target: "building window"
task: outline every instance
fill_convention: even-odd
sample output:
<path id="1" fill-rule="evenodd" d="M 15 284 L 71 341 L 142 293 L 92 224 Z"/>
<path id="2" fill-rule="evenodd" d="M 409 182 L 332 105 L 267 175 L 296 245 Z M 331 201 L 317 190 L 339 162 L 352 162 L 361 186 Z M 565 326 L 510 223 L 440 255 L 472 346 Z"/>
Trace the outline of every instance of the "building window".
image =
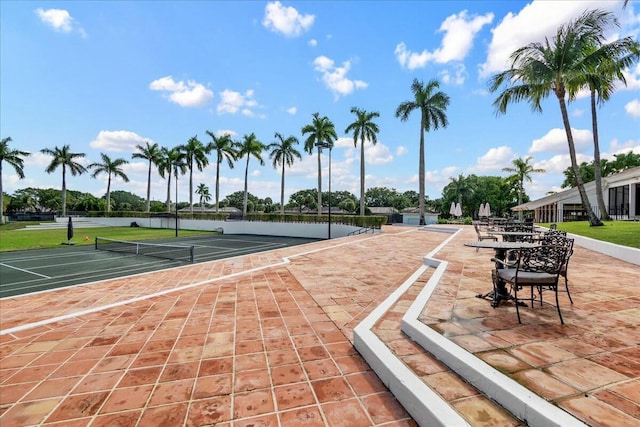
<path id="1" fill-rule="evenodd" d="M 619 218 L 628 216 L 629 212 L 629 188 L 628 184 L 623 186 L 615 187 L 609 189 L 609 215 L 613 218 Z"/>

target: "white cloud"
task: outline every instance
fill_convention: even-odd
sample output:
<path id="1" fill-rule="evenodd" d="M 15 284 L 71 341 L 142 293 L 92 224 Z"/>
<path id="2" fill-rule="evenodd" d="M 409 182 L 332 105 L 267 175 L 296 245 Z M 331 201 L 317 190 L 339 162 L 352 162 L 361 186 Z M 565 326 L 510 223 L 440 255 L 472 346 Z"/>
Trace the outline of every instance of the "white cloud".
<path id="1" fill-rule="evenodd" d="M 237 134 L 238 133 L 232 130 L 222 129 L 215 131 L 215 134 L 218 136 L 228 135 L 232 137 L 232 138 L 236 136 Z"/>
<path id="2" fill-rule="evenodd" d="M 499 72 L 507 69 L 510 63 L 509 56 L 517 49 L 533 42 L 543 42 L 545 37 L 554 35 L 558 27 L 576 18 L 588 9 L 593 8 L 593 2 L 589 0 L 555 1 L 535 0 L 528 4 L 518 14 L 508 13 L 496 27 L 492 30 L 493 36 L 489 46 L 486 61 L 480 65 L 479 78 L 485 78 L 495 72 Z M 622 9 L 618 2 L 598 2 L 598 8 L 619 13 Z"/>
<path id="3" fill-rule="evenodd" d="M 61 9 L 49 9 L 45 10 L 39 7 L 35 12 L 42 22 L 51 27 L 56 31 L 60 32 L 69 33 L 75 29 L 80 33 L 82 37 L 86 37 L 86 33 L 84 29 L 74 24 L 74 19 L 67 10 Z"/>
<path id="4" fill-rule="evenodd" d="M 554 156 L 550 159 L 541 161 L 534 164 L 534 168 L 539 168 L 544 169 L 546 174 L 554 173 L 561 174 L 569 167 L 571 167 L 571 160 L 569 154 L 563 154 Z M 592 162 L 594 157 L 578 153 L 576 155 L 578 165 L 579 163 L 586 162 Z"/>
<path id="5" fill-rule="evenodd" d="M 551 152 L 562 153 L 568 151 L 568 144 L 565 130 L 560 128 L 555 128 L 550 130 L 547 134 L 540 138 L 534 140 L 528 152 L 530 153 L 541 152 Z M 593 141 L 591 130 L 582 130 L 571 128 L 575 148 L 577 153 L 589 148 L 592 147 Z"/>
<path id="6" fill-rule="evenodd" d="M 438 32 L 444 33 L 440 47 L 432 52 L 427 51 L 426 49 L 419 53 L 413 52 L 409 50 L 404 42 L 398 44 L 394 52 L 398 61 L 402 67 L 406 67 L 410 70 L 423 67 L 430 61 L 442 64 L 454 61 L 462 61 L 468 54 L 473 45 L 473 41 L 476 35 L 485 25 L 490 24 L 493 20 L 494 15 L 490 13 L 480 16 L 477 15 L 470 17 L 466 10 L 456 15 L 452 15 L 446 18 L 439 28 Z"/>
<path id="7" fill-rule="evenodd" d="M 402 156 L 407 154 L 408 153 L 408 149 L 406 147 L 402 146 L 398 146 L 398 147 L 396 150 L 396 156 Z"/>
<path id="8" fill-rule="evenodd" d="M 254 94 L 254 90 L 247 90 L 244 94 L 226 89 L 220 93 L 220 101 L 217 106 L 217 110 L 218 114 L 223 114 L 225 113 L 234 114 L 238 112 L 246 116 L 252 117 L 257 116 L 253 109 L 259 105 L 253 98 Z"/>
<path id="9" fill-rule="evenodd" d="M 392 162 L 394 158 L 388 147 L 381 143 L 377 143 L 375 146 L 367 142 L 365 145 L 365 163 L 374 165 L 387 164 Z"/>
<path id="10" fill-rule="evenodd" d="M 499 147 L 491 148 L 482 156 L 477 159 L 477 164 L 469 168 L 469 169 L 474 172 L 501 171 L 503 167 L 506 167 L 510 165 L 511 161 L 515 156 L 511 148 L 507 146 L 501 146 Z"/>
<path id="11" fill-rule="evenodd" d="M 580 117 L 584 115 L 584 110 L 580 109 L 574 109 L 571 114 L 572 117 Z"/>
<path id="12" fill-rule="evenodd" d="M 314 69 L 322 74 L 321 79 L 327 88 L 333 92 L 336 100 L 341 96 L 350 94 L 357 89 L 364 89 L 368 87 L 368 83 L 358 80 L 352 80 L 347 78 L 347 74 L 350 69 L 351 65 L 350 61 L 345 61 L 342 65 L 342 67 L 335 66 L 334 61 L 326 56 L 319 56 L 314 61 Z"/>
<path id="13" fill-rule="evenodd" d="M 42 168 L 46 168 L 51 161 L 51 156 L 44 154 L 39 151 L 31 152 L 30 156 L 24 157 L 24 165 L 30 165 L 37 166 Z"/>
<path id="14" fill-rule="evenodd" d="M 295 115 L 297 112 L 297 107 L 294 106 L 287 109 L 286 112 L 291 115 Z"/>
<path id="15" fill-rule="evenodd" d="M 149 87 L 151 90 L 169 92 L 169 100 L 183 107 L 196 107 L 208 104 L 213 100 L 214 95 L 212 91 L 201 84 L 191 80 L 186 82 L 182 81 L 174 81 L 172 76 L 165 76 L 150 83 Z"/>
<path id="16" fill-rule="evenodd" d="M 146 141 L 153 143 L 150 139 L 140 136 L 133 132 L 124 130 L 116 131 L 106 131 L 100 131 L 96 139 L 90 142 L 90 147 L 103 151 L 120 152 L 125 151 L 132 152 L 136 151 L 135 148 L 136 145 L 144 145 Z"/>
<path id="17" fill-rule="evenodd" d="M 440 78 L 444 84 L 460 86 L 464 83 L 465 80 L 468 75 L 465 68 L 464 64 L 460 63 L 452 64 L 452 68 L 449 70 L 444 70 L 439 73 Z"/>
<path id="18" fill-rule="evenodd" d="M 318 43 L 316 39 L 312 39 L 308 41 L 308 45 L 313 47 L 317 46 Z"/>
<path id="19" fill-rule="evenodd" d="M 640 102 L 637 98 L 624 105 L 626 113 L 632 117 L 636 118 L 640 117 Z"/>
<path id="20" fill-rule="evenodd" d="M 302 15 L 293 7 L 285 7 L 278 1 L 268 3 L 265 9 L 265 16 L 262 23 L 264 27 L 272 31 L 283 34 L 288 37 L 295 37 L 300 35 L 311 27 L 315 21 L 315 16 L 310 14 Z"/>

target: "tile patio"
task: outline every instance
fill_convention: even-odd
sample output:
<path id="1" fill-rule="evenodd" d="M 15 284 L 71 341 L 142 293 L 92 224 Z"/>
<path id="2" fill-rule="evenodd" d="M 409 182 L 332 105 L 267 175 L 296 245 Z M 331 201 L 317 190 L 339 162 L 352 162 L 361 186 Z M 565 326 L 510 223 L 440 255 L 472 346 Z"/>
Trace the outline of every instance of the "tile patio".
<path id="1" fill-rule="evenodd" d="M 385 227 L 383 234 L 356 236 L 123 278 L 39 294 L 0 300 L 0 426 L 162 426 L 259 426 L 409 426 L 417 424 L 352 346 L 353 328 L 423 264 L 423 257 L 449 236 L 413 228 Z M 640 426 L 640 267 L 578 247 L 571 260 L 569 276 L 573 305 L 563 295 L 561 304 L 566 324 L 561 327 L 554 308 L 525 308 L 522 326 L 517 324 L 514 307 L 506 303 L 493 310 L 488 302 L 474 297 L 490 287 L 490 252 L 463 247 L 463 241 L 476 240 L 473 229 L 466 227 L 435 256 L 450 263 L 419 319 L 529 389 L 588 424 L 596 426 Z M 375 326 L 373 332 L 437 394 L 443 398 L 471 425 L 515 426 L 524 424 L 446 367 L 400 331 L 400 319 L 433 272 L 429 268 Z"/>

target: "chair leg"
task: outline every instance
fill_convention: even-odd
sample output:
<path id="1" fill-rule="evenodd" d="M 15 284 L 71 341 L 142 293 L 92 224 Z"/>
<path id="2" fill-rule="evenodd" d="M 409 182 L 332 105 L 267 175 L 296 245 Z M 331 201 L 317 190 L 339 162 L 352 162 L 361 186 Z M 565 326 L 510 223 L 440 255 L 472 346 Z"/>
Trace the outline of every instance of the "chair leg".
<path id="1" fill-rule="evenodd" d="M 517 285 L 511 286 L 514 293 L 515 303 L 518 321 L 521 325 L 522 322 L 521 321 L 519 310 L 519 303 L 517 289 Z"/>
<path id="2" fill-rule="evenodd" d="M 561 323 L 562 324 L 564 325 L 564 323 L 560 308 L 558 296 L 558 288 L 556 284 L 555 288 L 555 292 L 556 306 Z"/>
<path id="3" fill-rule="evenodd" d="M 568 279 L 566 274 L 564 275 L 565 283 L 565 288 L 568 296 L 570 300 L 570 303 L 573 304 L 573 301 L 570 294 L 568 287 Z"/>

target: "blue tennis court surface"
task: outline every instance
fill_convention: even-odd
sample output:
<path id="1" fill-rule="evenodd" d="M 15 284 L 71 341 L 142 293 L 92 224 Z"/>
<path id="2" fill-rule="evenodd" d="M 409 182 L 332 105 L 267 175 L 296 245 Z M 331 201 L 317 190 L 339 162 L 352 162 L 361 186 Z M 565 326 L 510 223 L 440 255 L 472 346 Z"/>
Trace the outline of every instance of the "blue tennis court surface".
<path id="1" fill-rule="evenodd" d="M 91 244 L 86 246 L 68 246 L 51 249 L 5 252 L 0 253 L 0 298 L 70 286 L 174 267 L 187 264 L 186 262 L 161 259 L 150 256 L 113 253 L 95 250 Z M 195 263 L 210 261 L 308 243 L 318 241 L 314 239 L 247 235 L 216 235 L 218 234 L 166 240 L 144 241 L 150 243 L 193 245 Z"/>

